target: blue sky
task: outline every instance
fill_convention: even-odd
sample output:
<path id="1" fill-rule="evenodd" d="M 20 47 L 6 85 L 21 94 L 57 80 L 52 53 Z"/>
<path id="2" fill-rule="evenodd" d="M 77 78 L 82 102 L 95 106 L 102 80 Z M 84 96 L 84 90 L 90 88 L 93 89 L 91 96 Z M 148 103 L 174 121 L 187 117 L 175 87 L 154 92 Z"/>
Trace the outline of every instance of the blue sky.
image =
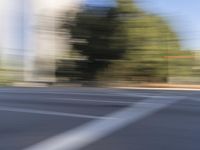
<path id="1" fill-rule="evenodd" d="M 200 21 L 199 17 L 200 13 L 200 0 L 137 0 L 139 6 L 145 10 L 151 12 L 156 13 L 162 16 L 165 16 L 166 19 L 171 25 L 178 34 L 179 36 L 182 40 L 182 45 L 184 49 L 187 49 L 200 50 Z M 87 0 L 87 3 L 97 5 L 103 5 L 112 4 L 112 0 Z"/>

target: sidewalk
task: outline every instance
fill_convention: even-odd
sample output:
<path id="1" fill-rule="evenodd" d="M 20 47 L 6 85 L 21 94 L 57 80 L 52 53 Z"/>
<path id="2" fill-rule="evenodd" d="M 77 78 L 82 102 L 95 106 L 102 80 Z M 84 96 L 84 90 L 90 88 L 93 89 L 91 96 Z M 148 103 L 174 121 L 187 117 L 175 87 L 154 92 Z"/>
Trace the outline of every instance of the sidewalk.
<path id="1" fill-rule="evenodd" d="M 111 84 L 99 86 L 97 85 L 95 86 L 91 84 L 91 86 L 90 85 L 86 86 L 79 84 L 61 83 L 63 84 L 54 84 L 50 85 L 42 83 L 35 83 L 33 82 L 29 83 L 23 82 L 21 83 L 15 83 L 11 86 L 16 87 L 58 87 L 63 88 L 68 87 L 104 87 L 122 89 L 138 89 L 155 90 L 187 90 L 200 91 L 200 85 L 184 84 L 176 84 L 158 83 L 149 83 L 133 84 L 123 83 Z"/>
<path id="2" fill-rule="evenodd" d="M 196 85 L 182 84 L 170 84 L 154 83 L 146 83 L 142 84 L 136 84 L 125 86 L 117 86 L 113 88 L 128 89 L 145 89 L 149 90 L 147 89 L 151 90 L 155 89 L 156 90 L 185 90 L 200 91 L 200 85 Z"/>

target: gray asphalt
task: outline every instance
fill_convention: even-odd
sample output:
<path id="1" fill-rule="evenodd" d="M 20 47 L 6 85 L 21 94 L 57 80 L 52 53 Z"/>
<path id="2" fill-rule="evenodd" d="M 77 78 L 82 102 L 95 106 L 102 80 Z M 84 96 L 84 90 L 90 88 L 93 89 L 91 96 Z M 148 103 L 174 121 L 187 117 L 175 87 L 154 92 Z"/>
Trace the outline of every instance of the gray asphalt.
<path id="1" fill-rule="evenodd" d="M 200 150 L 200 92 L 196 91 L 182 91 L 148 90 L 126 90 L 102 88 L 0 88 L 0 150 L 22 150 L 50 138 L 60 134 L 64 132 L 73 130 L 87 123 L 106 118 L 110 114 L 114 113 L 127 108 L 135 104 L 144 100 L 148 103 L 148 98 L 160 100 L 163 96 L 172 99 L 178 96 L 182 99 L 173 104 L 135 122 L 131 123 L 120 129 L 104 137 L 81 148 L 81 150 L 165 150 Z"/>

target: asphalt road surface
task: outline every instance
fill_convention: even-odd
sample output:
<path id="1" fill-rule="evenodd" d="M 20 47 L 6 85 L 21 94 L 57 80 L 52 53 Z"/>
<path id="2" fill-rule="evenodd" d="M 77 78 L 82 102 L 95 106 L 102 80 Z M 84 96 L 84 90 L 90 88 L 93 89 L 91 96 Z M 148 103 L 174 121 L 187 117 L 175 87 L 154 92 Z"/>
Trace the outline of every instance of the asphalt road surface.
<path id="1" fill-rule="evenodd" d="M 200 150 L 200 91 L 182 91 L 160 90 L 127 90 L 117 89 L 95 88 L 0 88 L 0 150 Z"/>

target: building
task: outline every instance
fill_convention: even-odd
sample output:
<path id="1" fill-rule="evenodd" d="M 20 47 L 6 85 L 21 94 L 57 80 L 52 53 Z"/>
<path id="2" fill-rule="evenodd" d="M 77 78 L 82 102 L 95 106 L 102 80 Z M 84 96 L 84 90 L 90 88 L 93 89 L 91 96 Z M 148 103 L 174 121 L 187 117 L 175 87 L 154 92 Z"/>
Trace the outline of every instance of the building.
<path id="1" fill-rule="evenodd" d="M 20 0 L 0 0 L 0 18 L 2 22 L 0 25 L 0 38 L 1 60 L 1 67 L 6 69 L 15 70 L 14 76 L 16 79 L 16 73 L 18 79 L 23 81 L 40 82 L 55 82 L 55 68 L 56 58 L 62 55 L 63 50 L 67 48 L 62 42 L 63 38 L 58 35 L 56 30 L 59 20 L 60 12 L 65 11 L 76 12 L 79 10 L 82 3 L 82 0 Z"/>

